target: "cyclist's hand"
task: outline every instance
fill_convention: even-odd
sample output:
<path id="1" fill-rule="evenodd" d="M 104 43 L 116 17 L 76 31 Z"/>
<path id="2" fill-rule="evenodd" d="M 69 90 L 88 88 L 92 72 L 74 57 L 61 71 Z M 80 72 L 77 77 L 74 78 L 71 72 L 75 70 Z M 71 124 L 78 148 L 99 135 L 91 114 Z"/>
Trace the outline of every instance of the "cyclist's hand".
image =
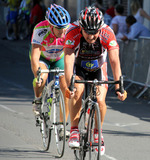
<path id="1" fill-rule="evenodd" d="M 70 99 L 74 97 L 76 89 L 75 89 L 72 91 L 68 90 L 70 89 L 68 87 L 65 91 L 65 96 Z"/>
<path id="2" fill-rule="evenodd" d="M 123 95 L 120 91 L 116 91 L 116 93 L 118 97 L 119 100 L 124 101 L 127 97 L 127 93 L 124 89 L 124 91 Z"/>

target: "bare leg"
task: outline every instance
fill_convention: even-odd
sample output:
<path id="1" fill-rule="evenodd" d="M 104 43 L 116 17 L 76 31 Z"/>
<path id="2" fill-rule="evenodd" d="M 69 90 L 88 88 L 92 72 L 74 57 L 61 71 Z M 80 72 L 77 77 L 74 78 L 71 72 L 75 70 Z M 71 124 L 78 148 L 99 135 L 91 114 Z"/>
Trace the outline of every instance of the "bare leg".
<path id="1" fill-rule="evenodd" d="M 76 126 L 78 126 L 79 118 L 81 109 L 82 99 L 83 91 L 84 89 L 84 85 L 82 84 L 75 84 L 76 91 L 75 94 L 74 98 L 70 99 L 69 102 L 69 109 L 70 115 L 71 127 Z M 76 79 L 81 79 L 78 77 L 76 77 Z"/>
<path id="2" fill-rule="evenodd" d="M 65 105 L 65 109 L 66 119 L 66 123 L 68 118 L 69 113 L 68 100 L 69 102 L 68 98 L 65 97 L 65 91 L 67 87 L 64 75 L 62 77 L 61 75 L 59 79 L 60 81 L 60 87 L 64 97 Z M 62 117 L 59 118 L 62 120 Z"/>
<path id="3" fill-rule="evenodd" d="M 97 101 L 99 105 L 100 109 L 101 119 L 101 128 L 103 125 L 104 120 L 106 113 L 107 107 L 106 106 L 105 97 L 106 99 L 107 89 L 105 87 L 99 86 L 99 94 L 101 94 L 97 96 Z"/>

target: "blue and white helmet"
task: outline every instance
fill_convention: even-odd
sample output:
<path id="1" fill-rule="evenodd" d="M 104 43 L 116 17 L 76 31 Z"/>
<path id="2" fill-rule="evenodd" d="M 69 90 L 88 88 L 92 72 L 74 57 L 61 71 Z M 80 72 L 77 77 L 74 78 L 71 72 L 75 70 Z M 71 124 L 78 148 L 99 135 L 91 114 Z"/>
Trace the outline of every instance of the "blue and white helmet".
<path id="1" fill-rule="evenodd" d="M 51 4 L 50 8 L 48 8 L 48 10 L 46 12 L 46 20 L 48 20 L 51 25 L 59 28 L 64 28 L 70 23 L 71 19 L 69 14 L 67 10 L 66 11 L 63 7 L 59 6 L 61 5 Z"/>

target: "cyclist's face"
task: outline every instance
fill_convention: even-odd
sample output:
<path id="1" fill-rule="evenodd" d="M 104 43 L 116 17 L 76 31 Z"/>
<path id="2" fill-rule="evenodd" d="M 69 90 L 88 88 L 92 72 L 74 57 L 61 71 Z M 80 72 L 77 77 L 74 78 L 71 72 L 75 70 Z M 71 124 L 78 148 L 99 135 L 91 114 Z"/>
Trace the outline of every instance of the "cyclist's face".
<path id="1" fill-rule="evenodd" d="M 63 38 L 65 34 L 66 30 L 66 28 L 62 28 L 62 29 L 54 27 L 53 26 L 53 31 L 56 37 L 59 38 Z"/>
<path id="2" fill-rule="evenodd" d="M 82 28 L 82 32 L 83 36 L 87 42 L 92 44 L 93 43 L 95 42 L 98 37 L 100 33 L 100 31 L 99 31 L 95 34 L 89 34 L 84 30 Z"/>

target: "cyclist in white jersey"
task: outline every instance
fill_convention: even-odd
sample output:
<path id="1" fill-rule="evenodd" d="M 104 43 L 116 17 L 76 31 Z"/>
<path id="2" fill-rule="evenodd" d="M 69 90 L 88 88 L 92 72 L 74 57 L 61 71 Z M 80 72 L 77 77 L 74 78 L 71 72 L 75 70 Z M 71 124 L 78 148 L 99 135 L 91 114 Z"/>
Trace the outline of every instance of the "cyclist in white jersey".
<path id="1" fill-rule="evenodd" d="M 41 74 L 41 78 L 39 84 L 37 81 L 37 71 L 40 66 L 42 70 L 43 69 L 48 69 L 58 67 L 61 69 L 64 69 L 64 54 L 63 49 L 65 34 L 66 30 L 70 23 L 70 16 L 68 12 L 62 7 L 58 5 L 54 4 L 51 4 L 46 13 L 46 20 L 43 21 L 37 24 L 34 29 L 31 41 L 32 47 L 30 54 L 31 62 L 31 66 L 33 74 L 34 74 L 33 87 L 35 95 L 35 98 L 33 102 L 33 110 L 36 116 L 38 116 L 40 112 L 40 106 L 39 102 L 41 101 L 41 97 L 44 86 L 48 77 L 48 73 L 45 73 Z M 67 88 L 64 76 L 65 75 L 61 75 L 59 81 L 60 79 L 60 87 L 63 93 L 64 95 L 65 93 L 65 89 Z M 64 98 L 65 100 L 66 112 L 66 119 L 67 119 L 69 112 L 66 98 Z"/>

